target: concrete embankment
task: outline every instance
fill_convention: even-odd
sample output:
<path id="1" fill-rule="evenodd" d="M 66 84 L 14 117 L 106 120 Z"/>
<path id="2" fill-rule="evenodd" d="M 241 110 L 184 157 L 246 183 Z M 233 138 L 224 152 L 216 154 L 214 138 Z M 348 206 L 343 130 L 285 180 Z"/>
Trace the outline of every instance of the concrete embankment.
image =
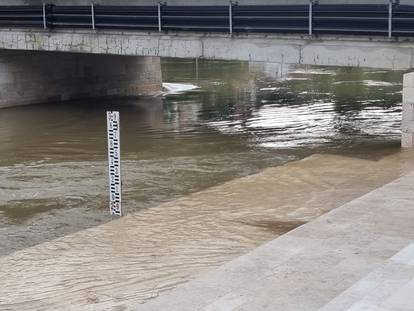
<path id="1" fill-rule="evenodd" d="M 280 238 L 275 247 L 267 253 L 265 245 L 252 254 L 254 260 L 247 259 L 248 267 L 244 268 L 245 258 L 237 259 L 234 274 L 225 266 L 205 277 L 168 294 L 163 292 L 192 279 L 239 256 L 276 237 L 388 182 L 413 168 L 413 153 L 407 151 L 379 159 L 371 160 L 331 155 L 315 155 L 303 160 L 268 169 L 258 174 L 235 180 L 147 210 L 132 214 L 112 222 L 18 251 L 0 258 L 0 309 L 5 310 L 136 310 L 173 310 L 174 302 L 177 310 L 194 310 L 211 305 L 211 310 L 218 310 L 214 304 L 220 297 L 238 306 L 246 303 L 246 310 L 260 310 L 249 306 L 249 300 L 239 299 L 237 286 L 243 283 L 255 297 L 263 297 L 271 311 L 272 300 L 286 306 L 290 301 L 308 303 L 313 307 L 325 303 L 369 270 L 378 265 L 406 244 L 412 230 L 405 225 L 413 221 L 407 207 L 413 194 L 411 175 L 375 192 L 380 196 L 372 198 L 372 193 L 362 198 L 363 206 L 353 202 Z M 319 282 L 312 280 L 327 268 L 327 278 Z M 247 286 L 264 281 L 257 293 Z M 295 273 L 302 263 L 307 265 L 303 273 Z M 302 284 L 295 290 L 295 282 Z M 395 203 L 386 204 L 395 197 Z M 147 304 L 142 303 L 159 296 Z"/>
<path id="2" fill-rule="evenodd" d="M 413 310 L 414 266 L 414 172 L 401 178 L 326 214 L 315 220 L 278 238 L 200 278 L 190 282 L 163 296 L 137 309 L 142 310 L 167 310 L 171 311 L 220 310 L 278 310 L 283 311 L 288 310 L 355 311 L 359 310 L 382 311 L 404 311 Z"/>

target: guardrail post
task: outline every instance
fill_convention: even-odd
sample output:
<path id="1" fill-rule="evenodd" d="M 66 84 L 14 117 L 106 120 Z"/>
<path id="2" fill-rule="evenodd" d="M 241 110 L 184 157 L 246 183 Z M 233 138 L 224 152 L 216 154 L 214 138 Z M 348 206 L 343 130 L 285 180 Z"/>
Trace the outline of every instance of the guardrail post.
<path id="1" fill-rule="evenodd" d="M 162 32 L 162 20 L 161 16 L 162 18 L 161 13 L 161 2 L 158 2 L 158 31 L 161 32 Z"/>
<path id="2" fill-rule="evenodd" d="M 96 29 L 95 24 L 95 15 L 94 4 L 92 1 L 91 6 L 91 15 L 92 25 L 92 29 L 94 30 Z"/>
<path id="3" fill-rule="evenodd" d="M 42 4 L 43 20 L 43 28 L 46 29 L 47 29 L 46 11 L 46 4 L 44 3 Z"/>
<path id="4" fill-rule="evenodd" d="M 196 77 L 196 81 L 200 80 L 199 79 L 199 57 L 196 57 L 195 59 L 195 63 Z"/>
<path id="5" fill-rule="evenodd" d="M 393 0 L 389 0 L 388 11 L 388 38 L 392 38 L 393 24 L 393 10 L 394 2 Z"/>
<path id="6" fill-rule="evenodd" d="M 233 4 L 230 0 L 229 7 L 229 33 L 232 34 L 233 34 Z"/>
<path id="7" fill-rule="evenodd" d="M 308 28 L 308 32 L 309 36 L 312 36 L 313 34 L 313 4 L 314 4 L 313 0 L 309 0 L 309 15 L 308 19 L 309 21 Z"/>

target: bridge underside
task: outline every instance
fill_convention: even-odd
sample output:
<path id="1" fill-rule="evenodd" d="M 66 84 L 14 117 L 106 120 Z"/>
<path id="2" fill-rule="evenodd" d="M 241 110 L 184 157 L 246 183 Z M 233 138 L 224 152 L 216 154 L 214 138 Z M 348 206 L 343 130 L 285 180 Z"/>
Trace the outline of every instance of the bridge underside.
<path id="1" fill-rule="evenodd" d="M 133 57 L 106 55 L 101 55 L 20 51 L 8 51 L 2 50 L 0 56 L 0 108 L 13 106 L 47 102 L 106 96 L 136 96 L 150 94 L 161 90 L 161 73 L 159 57 Z"/>

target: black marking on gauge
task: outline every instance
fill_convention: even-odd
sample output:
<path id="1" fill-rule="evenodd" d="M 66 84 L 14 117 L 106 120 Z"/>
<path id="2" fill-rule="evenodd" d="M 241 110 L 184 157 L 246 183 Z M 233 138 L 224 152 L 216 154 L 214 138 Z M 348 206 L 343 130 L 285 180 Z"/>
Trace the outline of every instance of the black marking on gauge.
<path id="1" fill-rule="evenodd" d="M 110 206 L 110 211 L 111 215 L 121 216 L 122 213 L 121 196 L 122 198 L 121 189 L 122 184 L 121 177 L 120 144 L 119 120 L 119 112 L 115 111 L 107 111 L 107 122 L 108 152 L 108 162 L 109 176 Z"/>

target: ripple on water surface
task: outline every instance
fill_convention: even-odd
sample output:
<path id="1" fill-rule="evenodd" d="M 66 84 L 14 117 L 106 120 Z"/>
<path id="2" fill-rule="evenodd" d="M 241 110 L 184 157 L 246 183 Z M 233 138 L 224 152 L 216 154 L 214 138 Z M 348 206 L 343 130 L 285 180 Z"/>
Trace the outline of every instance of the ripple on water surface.
<path id="1" fill-rule="evenodd" d="M 5 253 L 93 225 L 110 220 L 107 214 L 106 189 L 106 169 L 105 112 L 108 108 L 121 110 L 122 151 L 124 174 L 125 204 L 133 212 L 239 177 L 257 172 L 266 167 L 279 165 L 318 152 L 354 153 L 378 156 L 391 152 L 399 141 L 401 112 L 401 74 L 384 71 L 335 68 L 293 68 L 288 75 L 281 78 L 273 67 L 261 64 L 259 69 L 252 64 L 233 62 L 199 62 L 198 71 L 194 71 L 195 63 L 165 60 L 163 66 L 164 86 L 167 92 L 162 99 L 90 101 L 20 107 L 3 110 L 0 116 L 0 222 L 3 232 L 13 232 L 13 238 L 6 234 L 0 239 L 2 247 L 0 253 Z M 27 227 L 37 231 L 34 235 Z M 41 239 L 36 237 L 42 229 Z M 68 216 L 73 211 L 75 218 Z"/>
<path id="2" fill-rule="evenodd" d="M 272 66 L 258 68 L 251 64 L 235 62 L 200 62 L 196 71 L 194 62 L 164 60 L 163 75 L 171 92 L 155 99 L 90 101 L 22 107 L 2 110 L 0 117 L 0 251 L 4 271 L 18 272 L 8 265 L 15 256 L 21 256 L 21 265 L 29 264 L 28 257 L 39 258 L 33 265 L 41 265 L 43 257 L 62 271 L 68 271 L 73 261 L 91 263 L 80 267 L 78 272 L 68 272 L 65 277 L 69 280 L 83 271 L 85 285 L 93 282 L 95 268 L 103 273 L 92 301 L 106 302 L 111 296 L 142 302 L 161 291 L 187 280 L 194 274 L 218 265 L 354 197 L 398 176 L 404 170 L 405 156 L 399 152 L 401 108 L 401 73 L 339 68 L 293 68 L 287 76 L 281 78 Z M 126 218 L 95 227 L 113 219 L 107 214 L 106 127 L 105 112 L 108 108 L 121 111 L 121 121 L 125 208 L 128 214 Z M 34 297 L 41 292 L 48 292 L 56 284 L 50 279 L 36 290 L 8 280 L 0 297 L 8 297 L 6 291 L 14 288 L 23 297 Z M 68 261 L 56 262 L 47 257 L 51 248 Z M 64 288 L 54 297 L 44 298 L 52 304 L 62 299 Z M 124 266 L 108 269 L 113 258 L 119 258 Z M 117 290 L 104 282 L 112 278 L 121 285 Z M 316 152 L 323 154 L 279 167 L 291 161 L 302 159 Z M 40 244 L 65 235 L 62 239 Z M 188 89 L 184 91 L 179 83 L 184 83 Z M 265 170 L 261 174 L 238 179 Z M 37 270 L 27 267 L 26 271 Z"/>
<path id="3" fill-rule="evenodd" d="M 93 306 L 96 311 L 117 306 L 131 309 L 169 289 L 229 260 L 348 201 L 414 168 L 413 152 L 391 155 L 375 161 L 334 155 L 316 155 L 278 167 L 265 169 L 261 173 L 233 180 L 155 207 L 133 213 L 115 221 L 16 252 L 8 256 L 0 257 L 2 286 L 0 290 L 0 305 L 14 306 L 27 309 L 72 307 L 79 310 Z"/>

